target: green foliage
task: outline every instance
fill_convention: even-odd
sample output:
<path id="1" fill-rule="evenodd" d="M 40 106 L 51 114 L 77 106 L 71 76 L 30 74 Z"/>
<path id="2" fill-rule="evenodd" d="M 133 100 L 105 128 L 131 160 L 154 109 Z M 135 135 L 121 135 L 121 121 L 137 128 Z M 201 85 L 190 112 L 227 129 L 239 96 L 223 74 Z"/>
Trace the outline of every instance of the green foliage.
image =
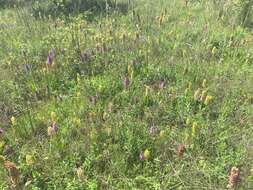
<path id="1" fill-rule="evenodd" d="M 233 183 L 228 178 L 231 168 L 236 167 L 241 171 L 240 180 L 234 180 L 237 189 L 252 189 L 253 185 L 252 170 L 253 144 L 252 113 L 253 75 L 252 64 L 253 58 L 252 33 L 237 24 L 238 14 L 232 14 L 238 7 L 228 3 L 213 9 L 213 1 L 191 1 L 187 4 L 182 1 L 153 0 L 124 1 L 115 2 L 116 5 L 128 5 L 132 9 L 124 15 L 116 11 L 112 11 L 105 17 L 101 11 L 94 20 L 88 21 L 86 12 L 82 14 L 80 0 L 72 4 L 68 1 L 43 1 L 34 6 L 34 10 L 43 10 L 41 14 L 51 14 L 56 17 L 31 17 L 30 7 L 1 10 L 0 19 L 1 28 L 0 33 L 1 48 L 0 55 L 0 106 L 1 110 L 0 123 L 0 189 L 158 189 L 226 189 L 228 184 Z M 19 171 L 19 182 L 13 181 L 13 172 L 8 164 Z M 75 15 L 74 6 L 76 6 L 79 14 Z M 90 1 L 89 8 L 96 1 Z"/>
<path id="2" fill-rule="evenodd" d="M 99 12 L 105 12 L 107 8 L 111 7 L 111 2 L 107 0 L 52 0 L 54 1 L 48 0 L 42 0 L 40 1 L 38 0 L 33 3 L 32 9 L 32 13 L 37 17 L 39 16 L 50 15 L 56 17 L 63 15 L 71 15 L 80 13 L 86 11 L 90 11 L 94 13 Z"/>

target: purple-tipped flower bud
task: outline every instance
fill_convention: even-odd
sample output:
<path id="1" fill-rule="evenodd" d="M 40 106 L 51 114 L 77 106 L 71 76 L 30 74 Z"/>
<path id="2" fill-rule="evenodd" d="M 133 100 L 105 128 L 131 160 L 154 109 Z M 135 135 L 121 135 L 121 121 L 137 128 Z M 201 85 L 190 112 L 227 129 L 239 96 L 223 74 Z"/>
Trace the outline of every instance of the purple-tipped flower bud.
<path id="1" fill-rule="evenodd" d="M 52 65 L 54 57 L 54 54 L 52 50 L 50 50 L 47 57 L 47 63 L 48 65 Z"/>
<path id="2" fill-rule="evenodd" d="M 65 53 L 65 49 L 63 48 L 61 48 L 60 51 L 63 55 Z"/>
<path id="3" fill-rule="evenodd" d="M 163 81 L 161 81 L 159 85 L 160 90 L 163 90 L 165 87 L 165 82 Z"/>
<path id="4" fill-rule="evenodd" d="M 151 126 L 149 130 L 150 135 L 155 135 L 157 131 L 157 128 L 155 126 Z"/>
<path id="5" fill-rule="evenodd" d="M 53 123 L 52 125 L 52 129 L 53 128 L 55 132 L 58 132 L 59 128 L 56 123 Z"/>
<path id="6" fill-rule="evenodd" d="M 1 127 L 0 129 L 0 134 L 1 136 L 4 132 L 4 131 Z"/>
<path id="7" fill-rule="evenodd" d="M 129 77 L 126 75 L 124 78 L 123 82 L 124 88 L 128 88 L 129 84 L 130 84 Z"/>
<path id="8" fill-rule="evenodd" d="M 144 161 L 145 157 L 144 156 L 144 152 L 142 151 L 139 156 L 140 161 Z"/>

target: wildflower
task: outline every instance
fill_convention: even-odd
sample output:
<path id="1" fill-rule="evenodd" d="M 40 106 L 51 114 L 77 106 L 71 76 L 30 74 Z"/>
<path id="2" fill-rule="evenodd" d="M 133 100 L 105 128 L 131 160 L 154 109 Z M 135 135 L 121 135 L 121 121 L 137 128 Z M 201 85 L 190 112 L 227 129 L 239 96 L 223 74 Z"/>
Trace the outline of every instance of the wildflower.
<path id="1" fill-rule="evenodd" d="M 54 135 L 58 132 L 58 127 L 54 122 L 52 125 L 48 127 L 48 136 L 50 136 L 50 137 Z"/>
<path id="2" fill-rule="evenodd" d="M 18 183 L 20 179 L 20 174 L 16 166 L 13 162 L 8 161 L 4 161 L 4 167 L 9 170 L 10 173 L 11 181 L 14 185 L 18 184 Z"/>
<path id="3" fill-rule="evenodd" d="M 195 101 L 199 100 L 201 92 L 201 89 L 199 88 L 195 91 L 194 96 L 194 100 L 197 100 Z"/>
<path id="4" fill-rule="evenodd" d="M 149 130 L 149 134 L 151 135 L 155 135 L 157 131 L 157 128 L 155 126 L 151 126 Z"/>
<path id="5" fill-rule="evenodd" d="M 130 82 L 128 76 L 127 75 L 124 77 L 123 84 L 126 90 L 128 87 Z"/>
<path id="6" fill-rule="evenodd" d="M 80 74 L 78 72 L 77 75 L 76 79 L 78 84 L 80 83 L 81 77 L 80 79 Z"/>
<path id="7" fill-rule="evenodd" d="M 53 64 L 54 54 L 52 50 L 50 50 L 47 57 L 47 64 L 50 66 Z"/>
<path id="8" fill-rule="evenodd" d="M 150 91 L 150 87 L 146 85 L 145 86 L 145 96 L 149 96 L 148 95 Z"/>
<path id="9" fill-rule="evenodd" d="M 150 152 L 147 148 L 144 152 L 144 160 L 148 160 L 150 157 Z"/>
<path id="10" fill-rule="evenodd" d="M 16 126 L 17 125 L 16 120 L 16 119 L 13 115 L 11 118 L 11 122 L 12 126 Z"/>
<path id="11" fill-rule="evenodd" d="M 186 150 L 185 145 L 181 144 L 178 146 L 178 153 L 179 157 L 182 157 L 184 154 Z"/>
<path id="12" fill-rule="evenodd" d="M 197 132 L 198 126 L 197 122 L 193 122 L 192 127 L 192 137 L 195 137 Z"/>
<path id="13" fill-rule="evenodd" d="M 79 168 L 76 169 L 76 173 L 79 180 L 82 181 L 86 178 L 85 177 L 83 169 L 79 167 Z"/>
<path id="14" fill-rule="evenodd" d="M 229 179 L 229 183 L 227 187 L 230 188 L 234 188 L 236 186 L 240 179 L 240 170 L 238 168 L 234 167 L 233 166 L 230 172 Z"/>
<path id="15" fill-rule="evenodd" d="M 142 161 L 144 161 L 144 152 L 142 150 L 139 156 L 139 159 Z"/>
<path id="16" fill-rule="evenodd" d="M 0 165 L 4 165 L 5 161 L 5 157 L 1 155 L 0 156 Z"/>
<path id="17" fill-rule="evenodd" d="M 206 97 L 207 91 L 208 90 L 203 90 L 200 97 L 200 101 L 204 101 Z"/>
<path id="18" fill-rule="evenodd" d="M 163 130 L 161 130 L 159 134 L 160 138 L 164 138 L 165 136 L 165 131 Z"/>
<path id="19" fill-rule="evenodd" d="M 73 122 L 78 128 L 81 124 L 81 122 L 80 118 L 75 117 L 73 120 Z"/>
<path id="20" fill-rule="evenodd" d="M 97 137 L 98 137 L 97 133 L 95 129 L 93 129 L 90 134 L 90 137 L 92 142 L 96 142 L 97 141 Z"/>
<path id="21" fill-rule="evenodd" d="M 250 175 L 253 176 L 253 168 L 251 169 L 250 170 Z"/>
<path id="22" fill-rule="evenodd" d="M 76 94 L 77 97 L 80 97 L 81 96 L 81 92 L 79 90 Z"/>
<path id="23" fill-rule="evenodd" d="M 65 49 L 63 48 L 61 48 L 60 51 L 63 55 L 65 53 Z"/>
<path id="24" fill-rule="evenodd" d="M 208 105 L 213 99 L 213 97 L 209 95 L 207 96 L 206 97 L 206 98 L 204 102 L 205 105 Z"/>
<path id="25" fill-rule="evenodd" d="M 161 81 L 159 85 L 159 89 L 162 90 L 165 88 L 165 82 L 163 81 Z"/>
<path id="26" fill-rule="evenodd" d="M 217 48 L 214 46 L 212 50 L 212 54 L 215 55 L 217 52 Z"/>
<path id="27" fill-rule="evenodd" d="M 0 129 L 0 134 L 1 136 L 4 132 L 4 131 L 1 127 Z"/>
<path id="28" fill-rule="evenodd" d="M 202 87 L 205 88 L 206 88 L 207 80 L 205 78 L 202 83 Z"/>
<path id="29" fill-rule="evenodd" d="M 52 122 L 56 122 L 57 118 L 57 116 L 55 112 L 51 112 L 51 120 Z"/>
<path id="30" fill-rule="evenodd" d="M 34 157 L 31 155 L 26 155 L 26 164 L 29 165 L 33 165 L 34 163 Z"/>

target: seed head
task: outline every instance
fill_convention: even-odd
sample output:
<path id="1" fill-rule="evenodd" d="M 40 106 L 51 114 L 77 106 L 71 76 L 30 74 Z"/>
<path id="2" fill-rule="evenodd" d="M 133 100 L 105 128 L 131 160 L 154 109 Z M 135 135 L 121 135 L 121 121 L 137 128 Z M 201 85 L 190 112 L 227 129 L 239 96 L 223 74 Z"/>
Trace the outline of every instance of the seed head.
<path id="1" fill-rule="evenodd" d="M 184 153 L 185 153 L 186 149 L 184 144 L 180 144 L 178 147 L 178 153 L 179 157 L 183 157 Z"/>
<path id="2" fill-rule="evenodd" d="M 240 179 L 240 170 L 238 168 L 234 167 L 232 167 L 230 172 L 229 179 L 229 183 L 227 187 L 230 188 L 234 188 L 238 183 Z"/>

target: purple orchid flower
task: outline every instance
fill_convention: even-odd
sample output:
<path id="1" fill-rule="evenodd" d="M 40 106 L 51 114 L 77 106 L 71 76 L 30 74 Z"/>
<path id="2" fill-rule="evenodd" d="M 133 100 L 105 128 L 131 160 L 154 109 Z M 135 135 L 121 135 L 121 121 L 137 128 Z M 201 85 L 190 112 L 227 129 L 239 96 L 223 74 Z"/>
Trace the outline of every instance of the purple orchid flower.
<path id="1" fill-rule="evenodd" d="M 50 50 L 47 57 L 47 63 L 48 65 L 52 65 L 54 57 L 54 52 L 51 50 Z"/>

